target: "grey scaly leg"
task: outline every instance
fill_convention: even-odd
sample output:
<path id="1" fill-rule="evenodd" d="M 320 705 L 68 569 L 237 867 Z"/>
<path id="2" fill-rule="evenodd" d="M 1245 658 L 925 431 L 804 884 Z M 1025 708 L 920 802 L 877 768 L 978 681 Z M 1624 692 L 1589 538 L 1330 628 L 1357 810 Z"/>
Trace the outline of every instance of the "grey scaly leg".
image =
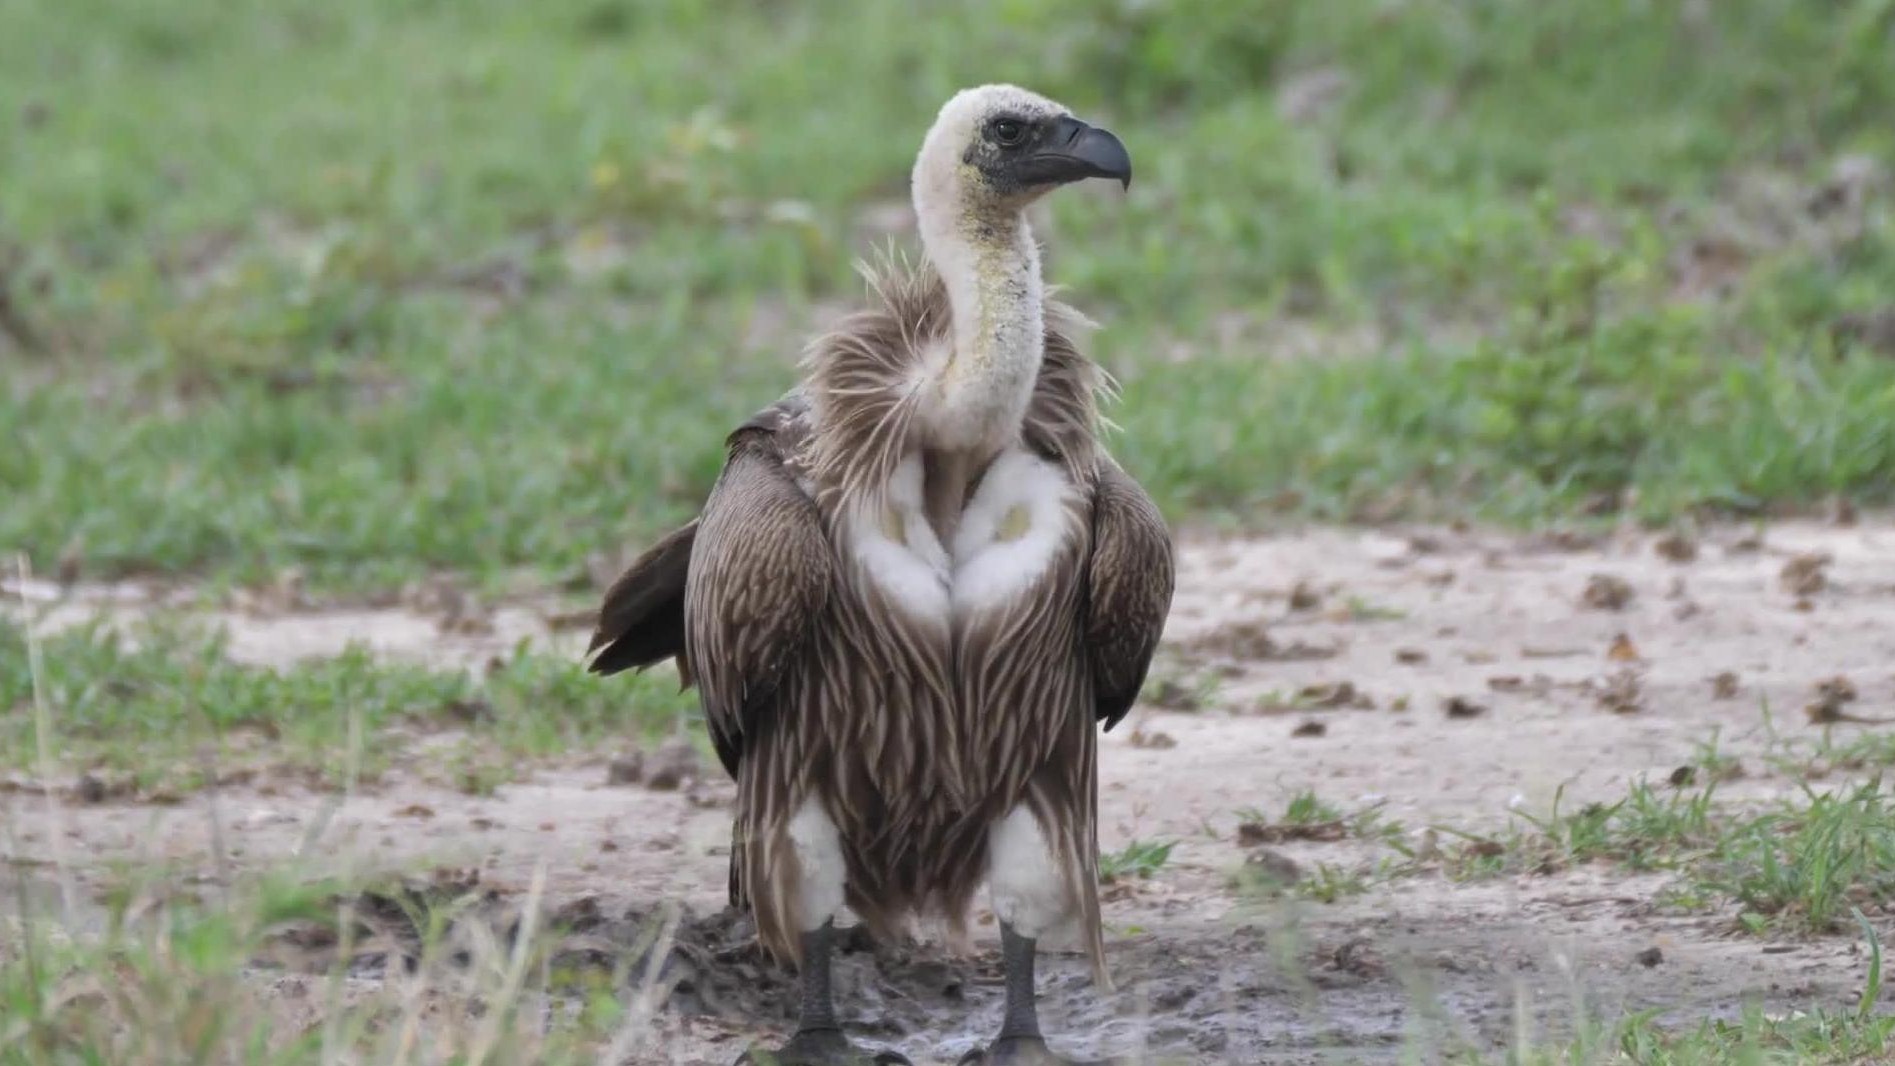
<path id="1" fill-rule="evenodd" d="M 842 1031 L 834 1006 L 831 963 L 837 933 L 832 920 L 814 930 L 803 933 L 801 939 L 802 954 L 801 1001 L 798 1033 Z"/>
<path id="2" fill-rule="evenodd" d="M 1001 1041 L 1016 1037 L 1039 1039 L 1042 1034 L 1039 1026 L 1035 985 L 1036 941 L 1020 935 L 1009 925 L 1002 923 L 1002 953 L 1005 972 L 1006 1000 L 1000 1036 Z"/>
<path id="3" fill-rule="evenodd" d="M 1000 1034 L 992 1045 L 969 1053 L 960 1060 L 959 1066 L 1109 1066 L 1109 1062 L 1079 1061 L 1056 1055 L 1046 1045 L 1039 1026 L 1035 981 L 1036 941 L 1019 934 L 1004 921 L 1001 925 L 1003 962 L 1005 969 L 1006 998 Z"/>
<path id="4" fill-rule="evenodd" d="M 868 1052 L 852 1044 L 843 1032 L 834 1005 L 831 962 L 838 934 L 831 921 L 802 935 L 801 995 L 798 1029 L 786 1045 L 774 1050 L 751 1049 L 737 1060 L 738 1066 L 910 1066 L 909 1060 L 894 1051 Z"/>

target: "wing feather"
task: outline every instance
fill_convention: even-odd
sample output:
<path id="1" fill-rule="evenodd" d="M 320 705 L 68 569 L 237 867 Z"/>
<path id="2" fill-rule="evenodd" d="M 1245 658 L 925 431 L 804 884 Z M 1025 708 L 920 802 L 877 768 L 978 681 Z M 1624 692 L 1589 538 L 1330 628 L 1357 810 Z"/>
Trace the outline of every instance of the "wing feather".
<path id="1" fill-rule="evenodd" d="M 687 573 L 698 523 L 696 519 L 670 534 L 632 562 L 605 594 L 587 653 L 593 657 L 587 669 L 604 676 L 630 669 L 641 670 L 669 658 L 683 659 L 685 644 L 683 617 Z"/>
<path id="2" fill-rule="evenodd" d="M 1169 612 L 1175 581 L 1175 566 L 1171 536 L 1160 512 L 1141 486 L 1109 459 L 1102 461 L 1094 496 L 1093 547 L 1087 570 L 1088 590 L 1085 627 L 1094 684 L 1096 715 L 1108 732 L 1129 712 L 1143 684 Z"/>
<path id="3" fill-rule="evenodd" d="M 690 559 L 684 608 L 687 665 L 697 684 L 713 743 L 727 771 L 735 776 L 747 735 L 755 732 L 757 715 L 765 709 L 788 668 L 803 651 L 833 582 L 833 561 L 817 508 L 785 469 L 767 431 L 741 430 L 733 435 L 729 458 L 700 518 Z"/>

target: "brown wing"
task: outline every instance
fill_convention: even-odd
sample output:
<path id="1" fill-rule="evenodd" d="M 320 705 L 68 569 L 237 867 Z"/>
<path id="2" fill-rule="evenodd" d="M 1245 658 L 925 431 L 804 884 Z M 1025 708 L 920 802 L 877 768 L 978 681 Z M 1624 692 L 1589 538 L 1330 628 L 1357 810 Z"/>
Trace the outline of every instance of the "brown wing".
<path id="1" fill-rule="evenodd" d="M 801 654 L 833 583 L 833 563 L 816 506 L 786 470 L 774 436 L 766 429 L 747 426 L 732 435 L 729 458 L 700 518 L 690 559 L 684 609 L 686 661 L 699 689 L 711 736 L 725 768 L 735 776 L 746 734 L 755 731 L 755 717 L 766 709 L 785 670 Z"/>
<path id="2" fill-rule="evenodd" d="M 586 654 L 594 656 L 590 668 L 596 674 L 615 674 L 622 670 L 641 669 L 675 657 L 687 688 L 691 683 L 691 670 L 684 656 L 684 592 L 701 518 L 693 518 L 688 525 L 673 531 L 628 566 L 607 591 Z M 794 389 L 738 426 L 724 442 L 734 458 L 738 441 L 744 441 L 781 465 L 784 456 L 796 454 L 808 430 L 809 406 Z"/>
<path id="3" fill-rule="evenodd" d="M 1102 462 L 1094 496 L 1093 545 L 1087 572 L 1088 585 L 1086 635 L 1094 682 L 1096 715 L 1108 732 L 1130 710 L 1144 681 L 1169 611 L 1175 581 L 1172 543 L 1164 519 L 1145 491 L 1110 459 Z"/>
<path id="4" fill-rule="evenodd" d="M 593 657 L 587 668 L 594 673 L 609 675 L 629 669 L 642 669 L 669 658 L 677 658 L 687 686 L 690 679 L 683 660 L 685 648 L 684 611 L 687 571 L 699 522 L 695 520 L 669 535 L 633 561 L 606 593 L 587 652 Z"/>

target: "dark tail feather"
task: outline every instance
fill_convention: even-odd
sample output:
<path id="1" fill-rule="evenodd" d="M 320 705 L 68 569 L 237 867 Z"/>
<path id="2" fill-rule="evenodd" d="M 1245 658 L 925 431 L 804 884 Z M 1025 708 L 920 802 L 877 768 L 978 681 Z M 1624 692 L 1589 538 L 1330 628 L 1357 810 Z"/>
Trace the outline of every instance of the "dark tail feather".
<path id="1" fill-rule="evenodd" d="M 636 559 L 607 591 L 588 649 L 590 671 L 603 675 L 648 667 L 667 658 L 684 658 L 684 611 L 686 581 L 697 524 L 696 520 L 668 535 Z"/>
<path id="2" fill-rule="evenodd" d="M 743 889 L 741 872 L 744 861 L 744 843 L 740 828 L 734 827 L 730 856 L 728 876 L 728 900 L 731 907 L 741 910 L 749 910 L 749 901 Z"/>

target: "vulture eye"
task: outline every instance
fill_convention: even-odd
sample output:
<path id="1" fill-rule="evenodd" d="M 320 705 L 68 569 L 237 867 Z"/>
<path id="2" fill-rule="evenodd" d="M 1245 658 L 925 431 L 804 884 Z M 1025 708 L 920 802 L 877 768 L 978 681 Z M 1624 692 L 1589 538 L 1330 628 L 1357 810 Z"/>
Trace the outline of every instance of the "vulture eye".
<path id="1" fill-rule="evenodd" d="M 1026 129 L 1023 123 L 1015 119 L 1002 118 L 995 121 L 991 128 L 995 141 L 1002 146 L 1011 147 L 1021 144 L 1025 140 Z"/>

